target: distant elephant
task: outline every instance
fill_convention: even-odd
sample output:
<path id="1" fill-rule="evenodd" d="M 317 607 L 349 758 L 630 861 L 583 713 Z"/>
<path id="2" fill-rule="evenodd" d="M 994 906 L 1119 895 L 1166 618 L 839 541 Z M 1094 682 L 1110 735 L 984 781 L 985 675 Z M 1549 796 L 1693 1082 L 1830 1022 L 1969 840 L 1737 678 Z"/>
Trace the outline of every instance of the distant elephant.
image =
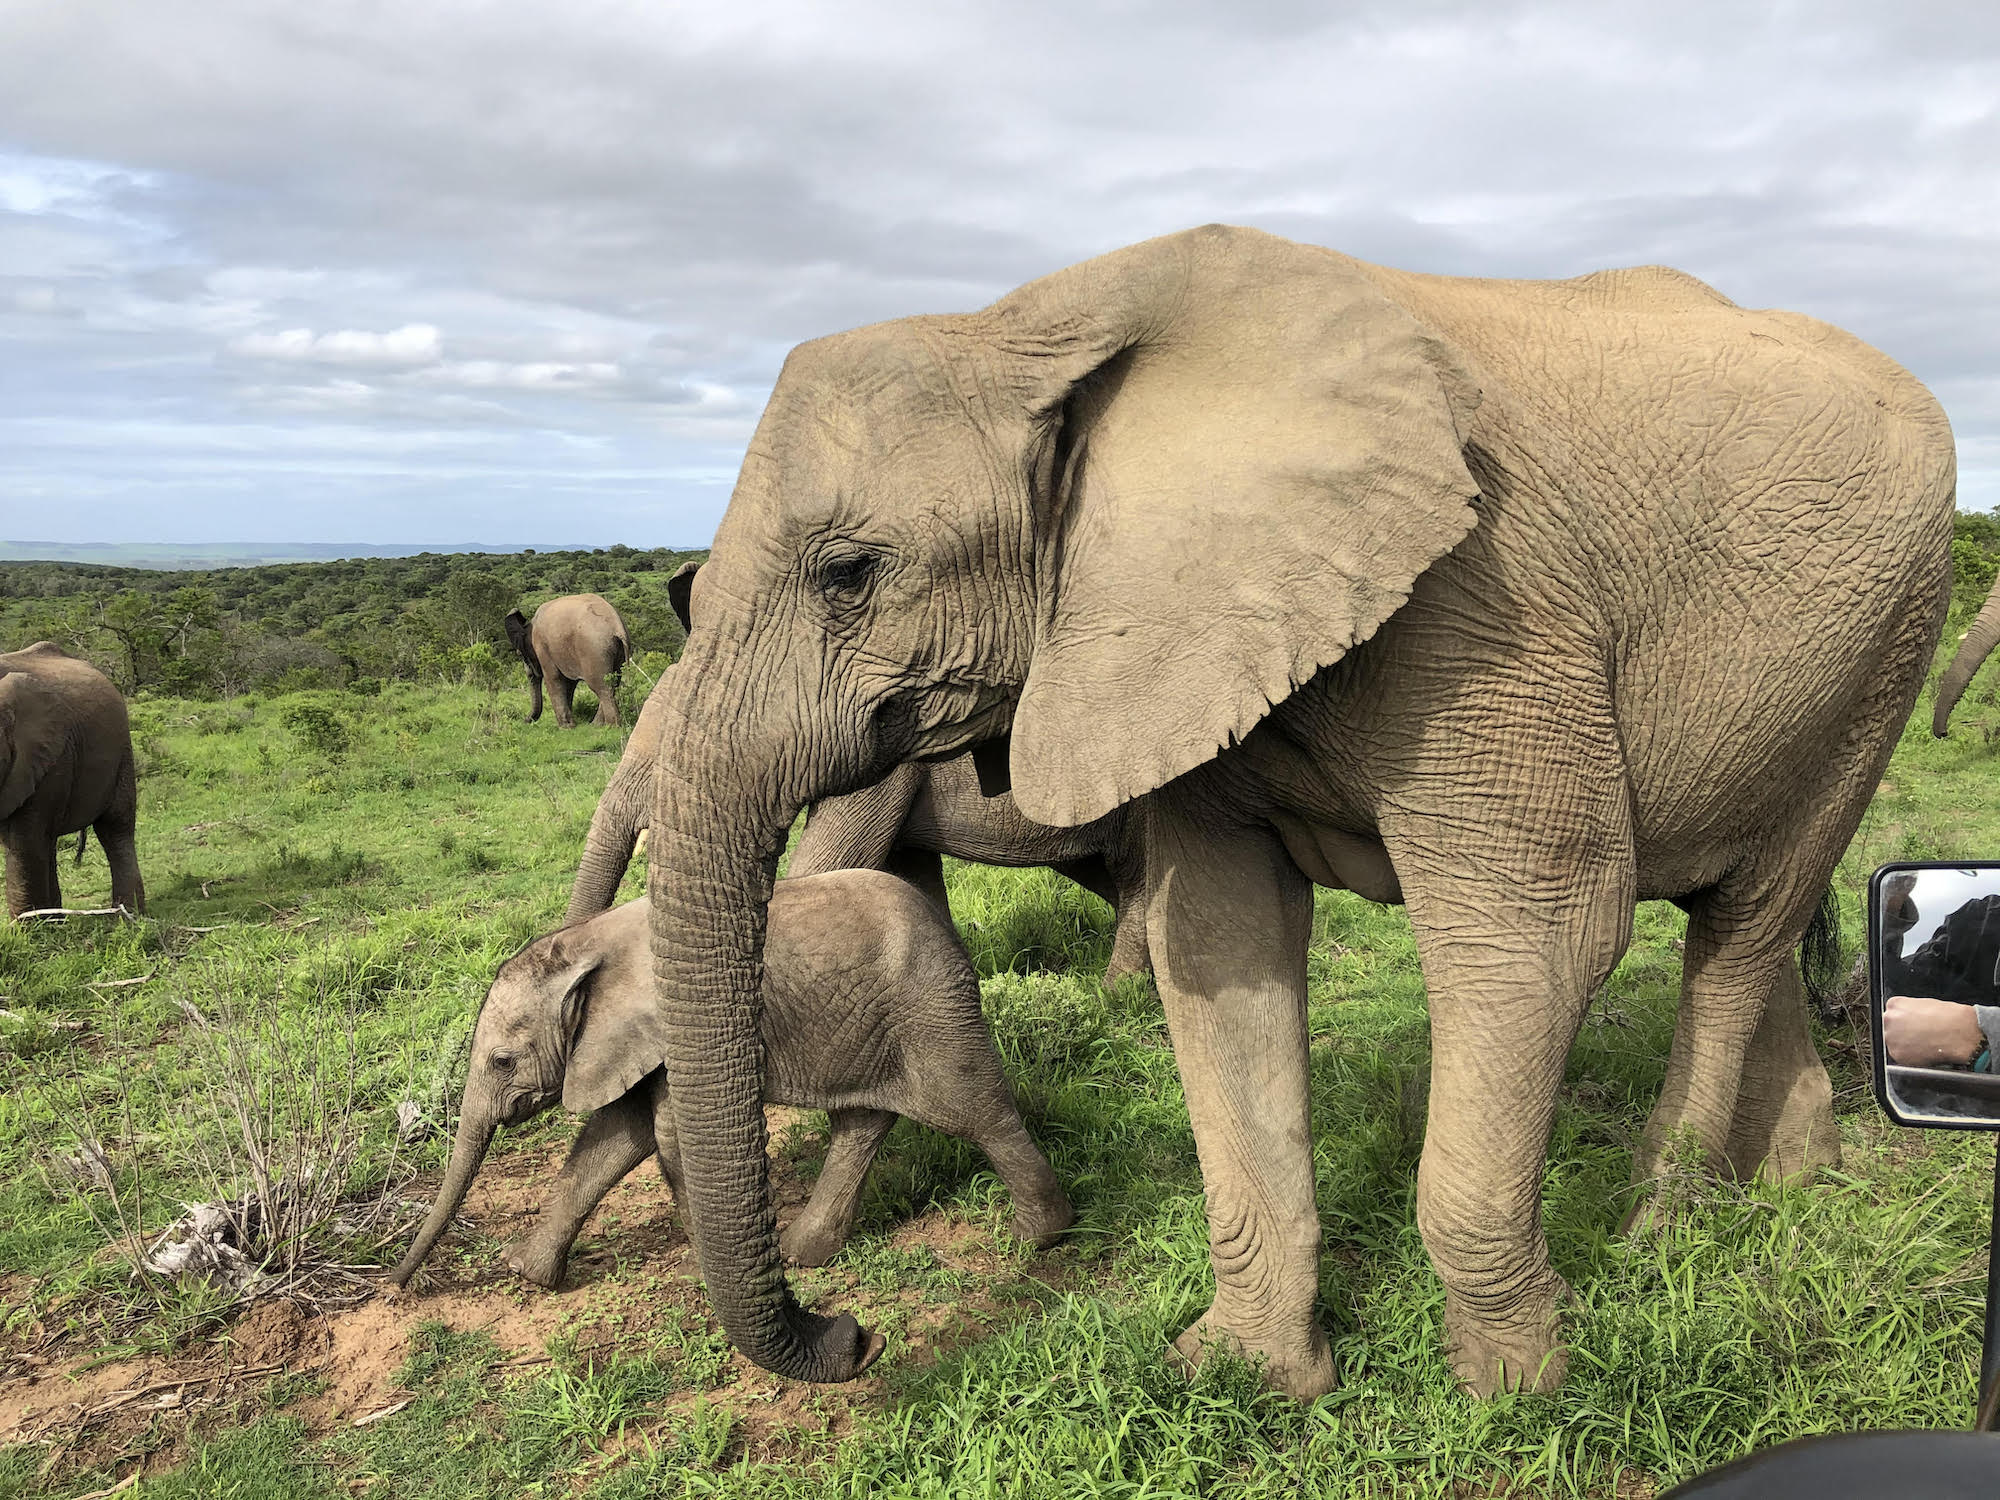
<path id="1" fill-rule="evenodd" d="M 1070 1202 L 1020 1118 L 982 1015 L 978 980 L 948 921 L 908 884 L 881 872 L 854 870 L 779 882 L 772 901 L 761 1037 L 769 1102 L 828 1110 L 832 1140 L 809 1204 L 782 1238 L 785 1256 L 798 1265 L 822 1265 L 846 1243 L 867 1171 L 898 1114 L 979 1144 L 1014 1197 L 1014 1234 L 1045 1248 L 1074 1221 Z M 558 1103 L 589 1116 L 529 1237 L 507 1251 L 509 1267 L 543 1287 L 559 1285 L 574 1238 L 606 1191 L 656 1153 L 665 1177 L 683 1206 L 681 1159 L 669 1105 L 670 1075 L 653 1065 L 661 1047 L 650 965 L 647 904 L 640 899 L 534 941 L 501 967 L 475 1025 L 465 1094 L 451 1161 L 429 1216 L 389 1280 L 406 1284 L 460 1207 L 499 1124 L 518 1125 Z"/>
<path id="2" fill-rule="evenodd" d="M 0 845 L 5 851 L 8 914 L 61 906 L 57 846 L 61 834 L 79 832 L 78 859 L 82 853 L 83 829 L 94 829 L 111 867 L 113 902 L 136 914 L 144 911 L 144 890 L 136 854 L 136 773 L 126 705 L 120 693 L 102 673 L 46 640 L 0 657 Z"/>
<path id="3" fill-rule="evenodd" d="M 985 795 L 971 754 L 940 761 L 900 765 L 873 787 L 813 804 L 788 868 L 793 877 L 849 868 L 886 869 L 918 885 L 948 914 L 941 855 L 1003 867 L 1049 866 L 1107 901 L 1114 908 L 1114 939 L 1104 978 L 1109 984 L 1129 974 L 1151 972 L 1146 947 L 1140 819 L 1124 806 L 1077 828 L 1048 828 L 1023 818 L 1008 792 Z M 575 922 L 611 906 L 655 801 L 654 772 L 663 713 L 649 697 L 628 739 L 619 765 L 596 810 L 565 920 Z M 669 582 L 669 597 L 686 628 L 686 599 L 699 563 L 687 563 Z"/>
<path id="4" fill-rule="evenodd" d="M 2000 578 L 1996 578 L 1985 600 L 1940 679 L 1935 700 L 1932 729 L 1935 737 L 1942 738 L 1947 735 L 1950 715 L 1975 674 L 2000 641 Z"/>
<path id="5" fill-rule="evenodd" d="M 1453 1370 L 1475 1392 L 1560 1380 L 1562 1282 L 1539 1221 L 1546 1151 L 1566 1057 L 1591 998 L 1628 945 L 1635 900 L 1675 899 L 1689 912 L 1678 1030 L 1634 1173 L 1653 1180 L 1677 1138 L 1731 1171 L 1799 1171 L 1838 1155 L 1829 1081 L 1810 1044 L 1794 955 L 1922 686 L 1947 601 L 1955 471 L 1949 424 L 1929 392 L 1881 353 L 1806 316 L 1743 309 L 1688 275 L 1654 267 L 1542 282 L 1406 274 L 1251 230 L 1214 226 L 1143 243 L 1047 276 L 970 315 L 913 317 L 812 341 L 788 355 L 693 593 L 694 632 L 662 705 L 650 883 L 659 1005 L 694 1232 L 712 1304 L 740 1350 L 789 1378 L 850 1378 L 866 1341 L 796 1306 L 777 1263 L 754 1041 L 771 870 L 799 808 L 1004 736 L 1015 804 L 1036 823 L 1075 826 L 1143 797 L 1149 944 L 1202 1165 L 1216 1298 L 1178 1345 L 1192 1359 L 1217 1340 L 1260 1360 L 1272 1384 L 1309 1398 L 1335 1382 L 1316 1311 L 1321 1239 L 1312 1166 L 1306 985 L 1315 883 L 1407 905 L 1428 988 L 1433 1062 L 1416 1219 L 1446 1291 L 1443 1324 Z"/>
<path id="6" fill-rule="evenodd" d="M 562 728 L 574 727 L 573 696 L 577 682 L 587 682 L 597 699 L 596 726 L 620 724 L 615 696 L 621 670 L 632 654 L 626 628 L 614 607 L 600 595 L 591 593 L 557 597 L 540 605 L 531 623 L 516 609 L 504 618 L 509 639 L 526 664 L 532 704 L 529 722 L 538 721 L 543 709 L 543 676 L 553 677 L 556 720 Z"/>

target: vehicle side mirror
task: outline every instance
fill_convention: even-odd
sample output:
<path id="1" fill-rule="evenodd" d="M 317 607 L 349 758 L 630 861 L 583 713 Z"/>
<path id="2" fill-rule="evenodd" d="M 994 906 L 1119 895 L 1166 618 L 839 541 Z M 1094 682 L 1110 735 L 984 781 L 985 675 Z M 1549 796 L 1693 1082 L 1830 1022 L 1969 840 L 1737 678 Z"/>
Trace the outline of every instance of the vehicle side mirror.
<path id="1" fill-rule="evenodd" d="M 1902 863 L 1882 866 L 1871 878 L 1868 893 L 1868 944 L 1873 1071 L 1877 1100 L 1898 1125 L 1937 1129 L 2000 1131 L 2000 862 L 1972 864 Z M 1996 1154 L 1977 1432 L 2000 1431 L 2000 1242 L 2000 1142 Z"/>
<path id="2" fill-rule="evenodd" d="M 1876 1096 L 1883 1109 L 1896 1124 L 1922 1128 L 2000 1130 L 2000 863 L 1964 865 L 1894 864 L 1878 869 L 1869 885 L 1870 1010 Z"/>

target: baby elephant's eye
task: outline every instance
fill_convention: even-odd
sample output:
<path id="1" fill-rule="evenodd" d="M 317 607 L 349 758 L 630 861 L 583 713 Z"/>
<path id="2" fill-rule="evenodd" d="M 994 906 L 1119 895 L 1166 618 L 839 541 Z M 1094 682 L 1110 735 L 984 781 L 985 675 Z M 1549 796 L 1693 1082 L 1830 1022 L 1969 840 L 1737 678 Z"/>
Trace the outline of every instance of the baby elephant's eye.
<path id="1" fill-rule="evenodd" d="M 816 583 L 821 592 L 832 601 L 849 603 L 860 594 L 878 567 L 878 554 L 861 550 L 844 550 L 827 555 L 819 564 L 816 571 Z"/>
<path id="2" fill-rule="evenodd" d="M 491 1055 L 490 1062 L 495 1069 L 502 1072 L 511 1072 L 516 1065 L 517 1060 L 514 1054 L 499 1052 Z"/>

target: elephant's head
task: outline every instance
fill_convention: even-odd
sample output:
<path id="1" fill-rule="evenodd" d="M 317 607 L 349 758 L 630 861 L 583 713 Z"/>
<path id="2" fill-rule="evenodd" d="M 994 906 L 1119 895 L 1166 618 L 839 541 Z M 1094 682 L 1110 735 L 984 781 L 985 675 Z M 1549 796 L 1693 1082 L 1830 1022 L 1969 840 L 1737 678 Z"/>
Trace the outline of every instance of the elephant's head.
<path id="1" fill-rule="evenodd" d="M 757 1017 L 766 907 L 781 841 L 803 804 L 863 787 L 903 760 L 942 757 L 1011 732 L 1010 782 L 1023 813 L 1050 825 L 1077 825 L 1164 784 L 1248 733 L 1272 704 L 1376 630 L 1427 567 L 1471 529 L 1476 487 L 1461 456 L 1462 428 L 1478 391 L 1453 354 L 1380 290 L 1371 267 L 1252 231 L 1213 227 L 1145 243 L 1047 277 L 972 315 L 909 318 L 815 341 L 792 351 L 759 424 L 708 562 L 694 579 L 690 643 L 662 709 L 652 862 L 653 948 L 672 1094 L 700 1260 L 712 1302 L 734 1342 L 765 1368 L 796 1378 L 837 1381 L 858 1371 L 873 1347 L 853 1324 L 801 1311 L 783 1282 L 766 1183 Z"/>
<path id="2" fill-rule="evenodd" d="M 559 1103 L 585 1114 L 622 1096 L 655 1066 L 639 1059 L 659 1053 L 663 1045 L 646 947 L 647 913 L 641 900 L 534 941 L 502 965 L 480 1011 L 473 1033 L 467 1077 L 452 1154 L 434 1204 L 410 1249 L 388 1277 L 397 1286 L 407 1283 L 459 1210 L 499 1126 L 523 1123 Z"/>

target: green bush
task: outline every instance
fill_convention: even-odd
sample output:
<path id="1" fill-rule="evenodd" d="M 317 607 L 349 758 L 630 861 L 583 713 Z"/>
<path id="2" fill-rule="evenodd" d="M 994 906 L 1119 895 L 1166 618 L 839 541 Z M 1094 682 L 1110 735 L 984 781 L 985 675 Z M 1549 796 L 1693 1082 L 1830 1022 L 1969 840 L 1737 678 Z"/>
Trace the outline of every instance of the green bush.
<path id="1" fill-rule="evenodd" d="M 347 722 L 322 699 L 301 697 L 285 704 L 280 713 L 281 723 L 303 749 L 331 760 L 341 758 L 351 746 L 353 737 Z"/>

